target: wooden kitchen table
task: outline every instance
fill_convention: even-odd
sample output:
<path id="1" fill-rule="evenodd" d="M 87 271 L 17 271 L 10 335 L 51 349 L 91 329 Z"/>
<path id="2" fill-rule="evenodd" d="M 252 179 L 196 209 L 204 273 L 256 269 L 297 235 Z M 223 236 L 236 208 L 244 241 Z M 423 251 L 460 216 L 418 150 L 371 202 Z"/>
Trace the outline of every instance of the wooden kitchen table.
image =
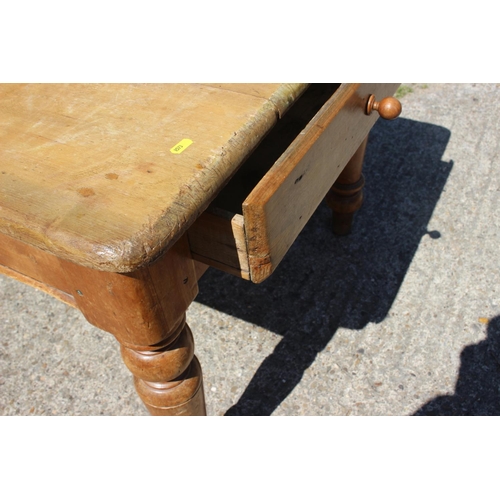
<path id="1" fill-rule="evenodd" d="M 366 138 L 379 114 L 391 120 L 401 112 L 399 102 L 390 98 L 399 84 L 157 84 L 15 85 L 0 85 L 0 272 L 38 288 L 79 309 L 90 323 L 114 335 L 120 344 L 123 360 L 134 376 L 135 388 L 152 415 L 205 415 L 202 372 L 194 353 L 193 336 L 185 320 L 185 312 L 198 292 L 198 280 L 209 264 L 257 283 L 271 275 L 320 202 L 325 198 L 333 210 L 334 231 L 348 233 L 353 212 L 361 205 L 363 181 L 361 168 Z"/>

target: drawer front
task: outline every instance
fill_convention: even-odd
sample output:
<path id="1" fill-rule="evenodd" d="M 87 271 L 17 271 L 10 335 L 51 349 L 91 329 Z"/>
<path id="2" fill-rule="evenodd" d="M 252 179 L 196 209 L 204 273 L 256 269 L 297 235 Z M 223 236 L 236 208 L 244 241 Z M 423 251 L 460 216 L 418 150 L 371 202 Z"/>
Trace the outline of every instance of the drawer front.
<path id="1" fill-rule="evenodd" d="M 342 84 L 338 89 L 260 181 L 243 203 L 243 212 L 250 277 L 253 282 L 261 282 L 273 272 L 347 163 L 369 132 L 378 117 L 378 113 L 365 114 L 366 103 L 371 93 L 379 99 L 392 95 L 400 84 Z"/>

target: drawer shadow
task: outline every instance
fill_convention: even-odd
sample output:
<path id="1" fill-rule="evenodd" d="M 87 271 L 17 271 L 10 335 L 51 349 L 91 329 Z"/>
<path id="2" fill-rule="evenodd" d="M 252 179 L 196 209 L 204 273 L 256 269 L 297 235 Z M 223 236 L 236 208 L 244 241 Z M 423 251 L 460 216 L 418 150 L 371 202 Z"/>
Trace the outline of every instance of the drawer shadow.
<path id="1" fill-rule="evenodd" d="M 339 327 L 356 330 L 364 328 L 369 322 L 380 323 L 389 312 L 422 237 L 440 238 L 439 228 L 428 228 L 428 224 L 454 163 L 441 161 L 450 136 L 450 130 L 434 125 L 401 118 L 392 122 L 378 121 L 370 135 L 364 167 L 366 181 L 364 205 L 356 217 L 352 235 L 336 238 L 330 230 L 331 212 L 325 204 L 320 205 L 274 274 L 259 286 L 211 268 L 200 280 L 200 291 L 196 301 L 274 332 L 283 337 L 274 350 L 262 363 L 237 403 L 227 411 L 226 415 L 270 415 L 299 383 L 305 371 L 334 336 Z"/>

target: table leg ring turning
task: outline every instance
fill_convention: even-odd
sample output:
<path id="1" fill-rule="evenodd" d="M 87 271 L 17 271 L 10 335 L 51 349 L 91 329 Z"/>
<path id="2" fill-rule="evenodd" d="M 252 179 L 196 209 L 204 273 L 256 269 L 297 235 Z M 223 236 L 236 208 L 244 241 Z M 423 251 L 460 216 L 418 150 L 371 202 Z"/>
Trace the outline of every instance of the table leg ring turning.
<path id="1" fill-rule="evenodd" d="M 359 180 L 351 184 L 347 184 L 335 183 L 332 187 L 327 195 L 326 200 L 333 213 L 332 226 L 334 233 L 338 235 L 347 235 L 351 230 L 354 213 L 362 206 L 363 198 L 364 177 L 361 173 Z"/>
<path id="2" fill-rule="evenodd" d="M 206 414 L 201 368 L 197 359 L 194 355 L 194 343 L 192 334 L 188 325 L 184 323 L 179 333 L 170 343 L 153 351 L 145 351 L 135 350 L 121 345 L 121 351 L 124 362 L 134 376 L 134 381 L 137 392 L 152 415 L 202 415 Z"/>

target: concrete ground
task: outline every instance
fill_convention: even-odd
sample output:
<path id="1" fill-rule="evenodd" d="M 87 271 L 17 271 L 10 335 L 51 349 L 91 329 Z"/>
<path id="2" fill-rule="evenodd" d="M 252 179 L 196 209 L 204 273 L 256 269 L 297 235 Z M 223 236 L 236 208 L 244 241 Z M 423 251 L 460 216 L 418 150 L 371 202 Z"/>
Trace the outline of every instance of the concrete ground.
<path id="1" fill-rule="evenodd" d="M 378 121 L 371 135 L 365 163 L 365 204 L 356 218 L 352 235 L 336 239 L 329 230 L 329 208 L 321 205 L 274 274 L 259 286 L 210 269 L 200 281 L 200 293 L 188 312 L 188 321 L 195 335 L 196 351 L 204 370 L 208 414 L 213 415 L 500 415 L 500 220 L 500 84 L 404 84 L 412 91 L 401 97 L 404 112 L 396 122 Z M 144 415 L 148 414 L 135 393 L 130 375 L 121 360 L 117 343 L 112 336 L 89 325 L 77 311 L 40 292 L 5 277 L 0 277 L 0 415 Z"/>

